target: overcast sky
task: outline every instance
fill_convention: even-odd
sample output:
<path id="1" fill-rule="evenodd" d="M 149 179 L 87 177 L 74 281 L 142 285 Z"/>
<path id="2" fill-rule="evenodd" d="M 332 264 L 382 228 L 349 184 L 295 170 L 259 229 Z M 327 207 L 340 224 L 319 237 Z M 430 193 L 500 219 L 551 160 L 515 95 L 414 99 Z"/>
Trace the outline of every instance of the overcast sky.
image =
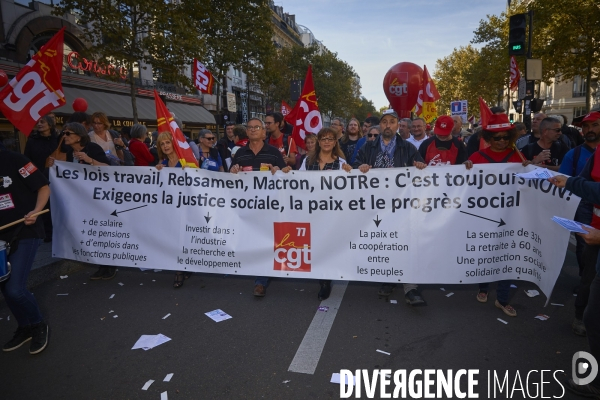
<path id="1" fill-rule="evenodd" d="M 392 66 L 400 62 L 412 62 L 423 67 L 425 64 L 432 75 L 435 68 L 436 60 L 450 54 L 454 48 L 467 45 L 473 37 L 473 33 L 481 19 L 485 19 L 488 14 L 497 15 L 506 10 L 507 0 L 465 0 L 459 1 L 437 0 L 280 0 L 274 3 L 283 7 L 285 13 L 296 14 L 296 22 L 309 28 L 318 40 L 322 41 L 329 50 L 338 53 L 338 57 L 351 65 L 360 77 L 363 95 L 374 102 L 377 109 L 389 105 L 382 88 L 383 77 Z"/>

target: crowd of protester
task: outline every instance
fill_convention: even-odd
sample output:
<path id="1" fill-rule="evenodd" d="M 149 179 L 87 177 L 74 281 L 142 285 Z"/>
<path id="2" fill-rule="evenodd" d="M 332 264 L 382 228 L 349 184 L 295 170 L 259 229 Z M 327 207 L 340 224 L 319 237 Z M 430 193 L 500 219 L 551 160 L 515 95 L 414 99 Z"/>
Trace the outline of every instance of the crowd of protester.
<path id="1" fill-rule="evenodd" d="M 600 320 L 596 314 L 600 311 L 600 266 L 600 205 L 600 161 L 593 156 L 600 139 L 600 112 L 592 112 L 583 119 L 581 131 L 567 125 L 566 117 L 534 114 L 530 131 L 521 123 L 512 124 L 502 107 L 494 107 L 486 125 L 465 130 L 460 117 L 439 116 L 432 127 L 422 118 L 400 119 L 394 110 L 386 110 L 381 118 L 369 117 L 362 122 L 352 117 L 345 125 L 342 118 L 332 118 L 329 126 L 305 138 L 305 149 L 294 142 L 290 127 L 279 112 L 268 113 L 264 120 L 253 118 L 244 125 L 226 124 L 224 136 L 219 140 L 210 129 L 201 129 L 196 142 L 186 137 L 200 168 L 216 172 L 267 171 L 271 172 L 297 170 L 313 171 L 358 169 L 363 174 L 374 168 L 394 168 L 414 166 L 420 169 L 438 166 L 463 164 L 468 169 L 480 163 L 518 163 L 543 167 L 577 178 L 555 177 L 550 182 L 566 188 L 583 198 L 574 220 L 596 228 L 587 235 L 577 235 L 576 253 L 582 283 L 578 286 L 572 330 L 575 334 L 589 337 L 592 349 L 600 358 Z M 0 283 L 0 288 L 19 325 L 14 337 L 2 349 L 10 352 L 28 341 L 32 341 L 30 351 L 34 355 L 44 349 L 48 340 L 48 326 L 44 323 L 36 301 L 26 287 L 26 282 L 36 250 L 42 240 L 52 241 L 52 225 L 49 211 L 39 218 L 30 215 L 49 206 L 48 170 L 57 160 L 97 166 L 146 166 L 182 168 L 169 132 L 154 132 L 149 136 L 145 125 L 136 124 L 119 132 L 112 130 L 107 116 L 101 112 L 90 114 L 76 112 L 58 132 L 53 113 L 42 117 L 27 141 L 23 155 L 5 152 L 0 159 L 0 175 L 17 182 L 21 205 L 0 218 L 0 224 L 18 215 L 26 215 L 25 224 L 0 232 L 0 239 L 13 245 L 11 260 L 16 266 L 10 279 Z M 517 317 L 517 310 L 509 305 L 511 281 L 498 281 L 496 285 L 495 306 L 508 316 Z M 406 303 L 412 306 L 426 305 L 416 283 L 403 284 Z M 91 280 L 109 280 L 117 274 L 116 267 L 100 266 L 91 276 Z M 253 295 L 264 297 L 270 280 L 266 277 L 256 277 Z M 475 298 L 478 302 L 487 303 L 490 283 L 481 283 Z M 320 280 L 319 301 L 328 298 L 331 291 L 331 280 Z M 174 288 L 181 288 L 192 273 L 181 271 L 175 273 Z M 575 389 L 600 395 L 600 381 L 582 388 L 573 383 Z M 397 285 L 385 282 L 378 291 L 380 296 L 389 296 Z M 19 167 L 33 171 L 26 178 L 18 174 Z M 182 122 L 173 117 L 181 129 Z"/>

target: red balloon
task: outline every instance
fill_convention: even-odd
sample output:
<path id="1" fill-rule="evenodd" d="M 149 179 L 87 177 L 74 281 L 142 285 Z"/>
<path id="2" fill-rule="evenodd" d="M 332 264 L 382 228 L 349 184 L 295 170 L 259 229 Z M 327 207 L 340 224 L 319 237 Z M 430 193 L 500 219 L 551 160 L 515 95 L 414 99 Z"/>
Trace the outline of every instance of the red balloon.
<path id="1" fill-rule="evenodd" d="M 8 77 L 5 71 L 4 70 L 0 70 L 0 87 L 1 87 L 5 86 L 8 82 Z"/>
<path id="2" fill-rule="evenodd" d="M 88 105 L 87 101 L 83 98 L 77 98 L 73 101 L 72 106 L 73 110 L 77 112 L 86 112 Z"/>
<path id="3" fill-rule="evenodd" d="M 411 111 L 417 102 L 418 94 L 421 88 L 423 72 L 422 68 L 413 63 L 407 62 L 395 64 L 386 74 L 383 81 L 383 89 L 392 107 L 397 113 L 400 118 L 409 118 Z"/>

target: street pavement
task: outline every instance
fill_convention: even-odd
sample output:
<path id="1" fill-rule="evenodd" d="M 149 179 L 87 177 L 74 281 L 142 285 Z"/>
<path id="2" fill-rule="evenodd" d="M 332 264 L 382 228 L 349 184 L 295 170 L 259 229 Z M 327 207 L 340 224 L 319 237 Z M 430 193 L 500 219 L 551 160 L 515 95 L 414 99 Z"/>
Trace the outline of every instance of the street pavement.
<path id="1" fill-rule="evenodd" d="M 8 353 L 0 353 L 0 399 L 160 399 L 163 392 L 171 399 L 339 399 L 339 386 L 330 382 L 331 375 L 341 369 L 407 369 L 479 369 L 479 398 L 495 398 L 487 393 L 487 370 L 495 370 L 499 375 L 509 371 L 509 385 L 512 389 L 517 373 L 531 393 L 526 397 L 519 391 L 513 392 L 513 398 L 531 398 L 539 385 L 540 373 L 532 373 L 527 385 L 526 377 L 529 370 L 562 370 L 570 376 L 571 358 L 576 351 L 590 351 L 586 339 L 571 333 L 574 297 L 572 292 L 578 281 L 574 255 L 569 251 L 550 302 L 565 305 L 544 307 L 545 295 L 530 298 L 523 292 L 536 286 L 525 282 L 514 282 L 518 289 L 511 289 L 511 303 L 518 312 L 518 317 L 510 318 L 494 307 L 495 284 L 486 305 L 476 302 L 476 285 L 422 285 L 421 291 L 428 304 L 424 307 L 410 308 L 404 301 L 401 286 L 390 297 L 396 305 L 378 296 L 378 283 L 349 282 L 338 308 L 319 312 L 318 281 L 298 279 L 273 279 L 263 299 L 252 297 L 253 277 L 195 274 L 179 289 L 172 289 L 173 273 L 121 268 L 116 277 L 108 281 L 90 281 L 89 276 L 96 269 L 85 267 L 63 279 L 50 280 L 32 289 L 51 328 L 50 344 L 45 351 L 35 356 L 29 355 L 27 345 Z M 319 360 L 313 373 L 288 372 L 312 322 L 311 335 L 302 346 Z M 131 349 L 141 335 L 162 333 L 173 340 L 147 351 Z M 0 339 L 3 343 L 11 338 L 16 324 L 4 302 L 0 302 Z M 550 372 L 544 375 L 544 395 L 567 399 L 579 398 L 563 391 Z M 203 314 L 216 309 L 222 309 L 233 318 L 217 323 Z M 321 325 L 322 313 L 336 313 L 330 332 Z M 551 317 L 544 322 L 533 318 L 540 312 Z M 155 380 L 146 391 L 141 389 L 148 380 Z M 162 382 L 168 373 L 174 374 L 170 382 Z M 335 282 L 338 296 L 343 284 Z M 325 343 L 321 352 L 316 344 L 320 341 Z M 510 398 L 505 391 L 496 398 Z"/>

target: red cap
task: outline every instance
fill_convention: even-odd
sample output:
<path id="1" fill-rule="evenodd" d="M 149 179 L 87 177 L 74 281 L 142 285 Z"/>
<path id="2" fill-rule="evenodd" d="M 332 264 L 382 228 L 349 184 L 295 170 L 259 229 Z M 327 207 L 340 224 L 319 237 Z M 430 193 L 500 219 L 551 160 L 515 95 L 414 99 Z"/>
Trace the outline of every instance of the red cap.
<path id="1" fill-rule="evenodd" d="M 436 119 L 434 130 L 434 134 L 441 136 L 446 136 L 450 135 L 454 126 L 454 121 L 450 116 L 444 115 Z"/>
<path id="2" fill-rule="evenodd" d="M 498 132 L 506 131 L 514 129 L 514 125 L 510 123 L 507 114 L 493 114 L 489 116 L 487 121 L 487 125 L 482 128 L 487 131 Z"/>
<path id="3" fill-rule="evenodd" d="M 591 121 L 595 121 L 600 119 L 600 112 L 595 111 L 585 115 L 585 116 L 582 121 L 583 122 Z"/>

